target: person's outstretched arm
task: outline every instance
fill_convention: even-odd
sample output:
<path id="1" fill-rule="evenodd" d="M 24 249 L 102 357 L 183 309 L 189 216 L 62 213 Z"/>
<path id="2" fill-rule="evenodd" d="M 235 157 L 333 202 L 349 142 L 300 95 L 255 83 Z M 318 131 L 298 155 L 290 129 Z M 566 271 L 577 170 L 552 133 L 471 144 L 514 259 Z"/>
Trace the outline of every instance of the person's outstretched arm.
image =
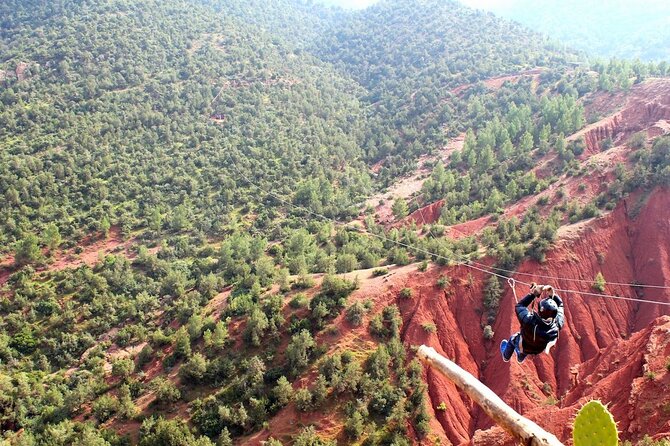
<path id="1" fill-rule="evenodd" d="M 532 291 L 520 301 L 516 304 L 515 309 L 517 317 L 519 321 L 522 325 L 530 322 L 532 316 L 528 306 L 532 303 L 536 296 Z"/>
<path id="2" fill-rule="evenodd" d="M 554 294 L 551 298 L 557 303 L 558 309 L 558 310 L 557 314 L 555 318 L 556 323 L 560 330 L 564 325 L 565 321 L 564 312 L 564 305 L 562 300 L 558 295 Z"/>

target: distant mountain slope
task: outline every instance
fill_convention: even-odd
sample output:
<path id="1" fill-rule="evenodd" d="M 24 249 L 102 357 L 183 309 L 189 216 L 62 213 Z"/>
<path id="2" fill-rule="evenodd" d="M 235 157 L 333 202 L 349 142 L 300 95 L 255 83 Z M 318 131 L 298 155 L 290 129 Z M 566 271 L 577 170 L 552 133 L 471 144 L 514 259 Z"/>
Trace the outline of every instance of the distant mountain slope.
<path id="1" fill-rule="evenodd" d="M 574 55 L 554 48 L 540 35 L 509 21 L 502 20 L 490 14 L 472 10 L 452 1 L 434 0 L 385 0 L 359 12 L 350 14 L 340 27 L 334 28 L 314 47 L 315 54 L 351 76 L 369 90 L 364 100 L 369 104 L 370 123 L 374 126 L 373 138 L 363 143 L 369 158 L 374 161 L 386 158 L 389 178 L 393 177 L 396 170 L 406 167 L 398 157 L 412 159 L 425 151 L 424 146 L 444 144 L 447 136 L 455 136 L 465 123 L 463 119 L 454 119 L 459 100 L 451 100 L 451 90 L 459 86 L 503 74 L 513 73 L 540 66 L 558 68 L 575 59 Z"/>
<path id="2" fill-rule="evenodd" d="M 218 232 L 220 215 L 226 215 L 239 201 L 261 206 L 260 202 L 242 199 L 245 193 L 258 194 L 230 165 L 233 158 L 241 172 L 262 183 L 271 178 L 273 191 L 285 194 L 282 184 L 294 186 L 297 171 L 316 180 L 349 176 L 335 192 L 339 205 L 322 210 L 332 216 L 350 207 L 355 200 L 345 190 L 365 191 L 369 182 L 364 169 L 347 170 L 362 157 L 357 141 L 363 121 L 357 97 L 362 95 L 359 87 L 307 53 L 299 54 L 257 28 L 208 7 L 180 1 L 56 2 L 51 3 L 10 1 L 1 4 L 2 25 L 0 67 L 4 76 L 0 114 L 0 161 L 1 193 L 11 197 L 0 218 L 0 243 L 11 245 L 24 229 L 38 231 L 48 222 L 56 223 L 67 238 L 78 237 L 94 229 L 103 219 L 122 222 L 126 232 L 145 224 L 148 212 L 157 212 L 169 219 L 173 209 L 199 221 L 206 233 Z M 11 74 L 23 66 L 20 80 Z M 218 117 L 214 126 L 208 117 Z M 231 194 L 237 183 L 237 197 Z"/>
<path id="3" fill-rule="evenodd" d="M 599 0 L 590 0 L 544 1 L 540 3 L 530 0 L 509 0 L 486 6 L 495 13 L 514 20 L 531 28 L 563 42 L 569 46 L 594 55 L 632 59 L 637 58 L 644 60 L 670 60 L 670 3 L 664 0 L 614 1 L 603 2 Z M 479 3 L 467 0 L 463 3 L 475 5 Z"/>

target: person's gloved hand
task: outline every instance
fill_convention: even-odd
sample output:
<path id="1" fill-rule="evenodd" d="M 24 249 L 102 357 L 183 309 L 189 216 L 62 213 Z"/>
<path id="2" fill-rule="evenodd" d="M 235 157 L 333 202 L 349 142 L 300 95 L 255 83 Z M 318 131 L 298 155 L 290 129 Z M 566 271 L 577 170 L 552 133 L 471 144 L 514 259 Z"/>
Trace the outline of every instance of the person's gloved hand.
<path id="1" fill-rule="evenodd" d="M 547 292 L 547 294 L 549 298 L 553 298 L 554 294 L 554 290 L 552 286 L 548 285 L 544 285 L 542 288 L 543 291 Z"/>
<path id="2" fill-rule="evenodd" d="M 541 285 L 539 285 L 533 282 L 531 285 L 530 291 L 535 297 L 539 297 L 541 294 L 543 290 Z"/>

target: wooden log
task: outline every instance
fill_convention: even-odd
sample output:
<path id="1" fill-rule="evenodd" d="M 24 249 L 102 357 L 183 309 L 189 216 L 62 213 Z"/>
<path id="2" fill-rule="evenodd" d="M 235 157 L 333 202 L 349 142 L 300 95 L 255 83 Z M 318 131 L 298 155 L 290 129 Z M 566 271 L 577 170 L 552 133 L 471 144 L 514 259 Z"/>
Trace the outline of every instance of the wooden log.
<path id="1" fill-rule="evenodd" d="M 425 363 L 444 375 L 473 400 L 498 424 L 524 445 L 531 446 L 564 446 L 554 435 L 546 431 L 535 423 L 516 412 L 491 390 L 472 375 L 448 359 L 436 352 L 434 348 L 423 345 L 418 349 L 418 355 Z"/>

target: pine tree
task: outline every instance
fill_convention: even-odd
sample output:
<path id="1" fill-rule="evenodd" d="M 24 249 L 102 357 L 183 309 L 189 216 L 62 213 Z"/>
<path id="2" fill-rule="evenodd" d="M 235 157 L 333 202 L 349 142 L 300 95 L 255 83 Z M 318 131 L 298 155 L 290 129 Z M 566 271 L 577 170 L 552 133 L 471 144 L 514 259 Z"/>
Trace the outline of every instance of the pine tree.
<path id="1" fill-rule="evenodd" d="M 62 240 L 61 235 L 58 228 L 54 223 L 50 223 L 45 229 L 44 234 L 44 242 L 49 249 L 52 250 L 56 249 L 60 244 Z"/>
<path id="2" fill-rule="evenodd" d="M 27 234 L 24 238 L 17 243 L 15 251 L 15 263 L 19 266 L 35 263 L 41 260 L 42 256 L 38 243 L 38 238 L 33 234 Z"/>
<path id="3" fill-rule="evenodd" d="M 396 199 L 392 207 L 392 211 L 395 217 L 398 219 L 402 218 L 408 215 L 409 210 L 406 201 L 402 197 Z"/>

